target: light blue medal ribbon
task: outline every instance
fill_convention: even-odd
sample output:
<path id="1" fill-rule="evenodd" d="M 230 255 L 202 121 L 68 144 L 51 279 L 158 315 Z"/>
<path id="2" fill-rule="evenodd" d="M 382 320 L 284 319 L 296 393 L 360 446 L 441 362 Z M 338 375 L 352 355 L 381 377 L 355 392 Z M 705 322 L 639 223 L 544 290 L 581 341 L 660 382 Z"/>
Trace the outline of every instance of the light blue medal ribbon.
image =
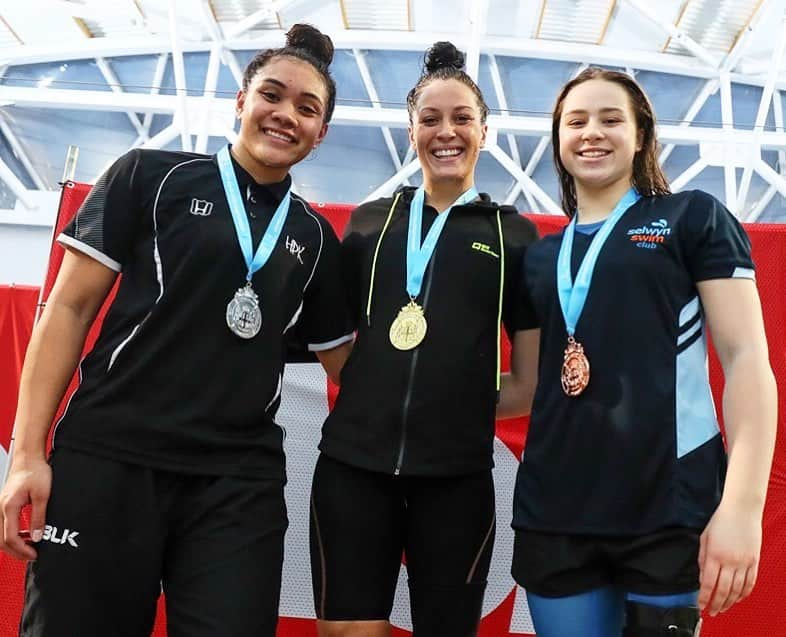
<path id="1" fill-rule="evenodd" d="M 421 246 L 422 222 L 425 191 L 422 186 L 416 190 L 410 205 L 406 259 L 406 289 L 411 301 L 402 308 L 392 324 L 389 333 L 390 340 L 394 347 L 400 350 L 410 350 L 419 345 L 426 336 L 427 325 L 423 308 L 414 301 L 420 293 L 425 272 L 450 212 L 457 205 L 462 205 L 478 197 L 478 192 L 474 186 L 466 191 L 445 211 L 439 214 L 430 227 L 425 239 Z"/>
<path id="2" fill-rule="evenodd" d="M 475 199 L 478 195 L 477 189 L 473 186 L 462 194 L 448 209 L 438 215 L 432 224 L 421 246 L 422 222 L 425 197 L 425 189 L 421 186 L 416 190 L 410 205 L 407 251 L 407 273 L 406 290 L 412 301 L 420 294 L 425 271 L 431 258 L 440 235 L 447 221 L 450 211 L 457 205 L 463 205 Z"/>
<path id="3" fill-rule="evenodd" d="M 225 146 L 219 152 L 217 157 L 220 174 L 241 250 L 248 268 L 246 279 L 250 282 L 254 273 L 263 267 L 268 260 L 278 240 L 287 217 L 291 198 L 290 194 L 291 188 L 287 191 L 276 210 L 255 253 L 253 251 L 252 237 L 243 200 L 237 182 L 230 156 L 229 147 Z"/>
<path id="4" fill-rule="evenodd" d="M 227 306 L 226 317 L 227 325 L 234 334 L 245 339 L 253 338 L 260 330 L 262 320 L 258 297 L 252 288 L 251 281 L 254 274 L 266 264 L 279 238 L 289 211 L 291 188 L 287 190 L 268 225 L 257 249 L 254 254 L 250 227 L 246 214 L 245 206 L 238 186 L 228 146 L 224 146 L 216 156 L 224 191 L 227 199 L 240 248 L 247 266 L 246 285 L 239 289 Z"/>
<path id="5" fill-rule="evenodd" d="M 557 285 L 560 304 L 569 338 L 562 370 L 562 383 L 564 391 L 572 397 L 581 393 L 589 382 L 589 363 L 583 351 L 583 347 L 574 340 L 575 330 L 587 299 L 595 266 L 602 247 L 616 225 L 628 208 L 637 202 L 641 197 L 635 189 L 631 188 L 622 197 L 595 235 L 581 263 L 574 283 L 571 272 L 571 260 L 577 214 L 573 218 L 566 228 L 562 240 L 557 262 Z"/>

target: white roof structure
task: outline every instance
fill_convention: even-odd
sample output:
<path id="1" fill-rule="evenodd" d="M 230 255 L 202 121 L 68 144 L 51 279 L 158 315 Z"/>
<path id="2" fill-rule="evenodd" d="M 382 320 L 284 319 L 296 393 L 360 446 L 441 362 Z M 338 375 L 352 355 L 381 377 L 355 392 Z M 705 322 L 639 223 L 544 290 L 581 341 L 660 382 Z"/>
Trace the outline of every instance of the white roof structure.
<path id="1" fill-rule="evenodd" d="M 557 184 L 549 147 L 550 111 L 559 87 L 588 64 L 612 67 L 633 74 L 649 93 L 658 116 L 662 163 L 674 189 L 701 188 L 718 196 L 744 221 L 786 221 L 786 136 L 781 91 L 786 89 L 786 71 L 783 67 L 786 0 L 509 0 L 26 0 L 0 0 L 0 209 L 13 209 L 17 219 L 36 206 L 33 190 L 57 190 L 69 145 L 80 147 L 75 179 L 90 182 L 115 158 L 133 146 L 213 152 L 235 136 L 234 99 L 244 65 L 257 50 L 283 44 L 283 34 L 294 22 L 311 22 L 331 36 L 337 49 L 332 71 L 338 84 L 338 101 L 330 133 L 316 154 L 293 170 L 295 188 L 310 200 L 353 203 L 389 193 L 402 182 L 419 182 L 418 163 L 407 146 L 405 96 L 419 75 L 423 52 L 436 40 L 450 40 L 467 53 L 468 70 L 478 81 L 492 109 L 489 140 L 478 167 L 477 183 L 497 200 L 515 204 L 524 211 L 559 213 Z"/>

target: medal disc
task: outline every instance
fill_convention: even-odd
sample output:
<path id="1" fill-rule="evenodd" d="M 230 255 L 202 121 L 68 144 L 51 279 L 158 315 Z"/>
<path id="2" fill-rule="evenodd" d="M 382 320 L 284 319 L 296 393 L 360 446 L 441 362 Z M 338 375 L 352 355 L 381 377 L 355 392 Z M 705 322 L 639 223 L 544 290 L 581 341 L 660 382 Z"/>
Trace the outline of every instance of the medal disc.
<path id="1" fill-rule="evenodd" d="M 260 331 L 262 318 L 257 295 L 249 284 L 238 290 L 227 306 L 226 319 L 229 329 L 240 338 L 247 339 L 253 338 Z"/>
<path id="2" fill-rule="evenodd" d="M 561 372 L 561 382 L 564 392 L 569 396 L 574 397 L 580 395 L 588 385 L 590 378 L 590 365 L 587 357 L 584 352 L 583 347 L 571 336 L 565 349 L 564 355 L 564 359 Z"/>
<path id="3" fill-rule="evenodd" d="M 418 346 L 423 340 L 426 334 L 427 328 L 427 324 L 422 307 L 411 301 L 409 304 L 403 307 L 391 325 L 389 333 L 389 337 L 392 344 L 395 348 L 403 351 L 410 350 Z"/>

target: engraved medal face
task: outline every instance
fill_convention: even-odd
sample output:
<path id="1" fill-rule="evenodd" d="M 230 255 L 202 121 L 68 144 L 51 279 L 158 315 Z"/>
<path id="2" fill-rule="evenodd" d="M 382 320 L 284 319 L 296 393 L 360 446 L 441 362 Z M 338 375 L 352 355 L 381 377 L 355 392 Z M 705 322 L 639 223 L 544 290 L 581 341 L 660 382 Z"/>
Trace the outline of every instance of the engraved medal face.
<path id="1" fill-rule="evenodd" d="M 426 334 L 427 328 L 427 324 L 422 307 L 412 301 L 402 308 L 390 327 L 389 336 L 391 343 L 397 349 L 406 351 L 417 347 L 423 340 Z"/>
<path id="2" fill-rule="evenodd" d="M 229 329 L 240 338 L 247 339 L 253 338 L 260 331 L 262 318 L 257 295 L 249 284 L 238 290 L 227 306 L 226 319 Z"/>
<path id="3" fill-rule="evenodd" d="M 583 347 L 571 336 L 568 340 L 568 344 L 565 349 L 564 356 L 564 360 L 561 372 L 561 382 L 564 392 L 569 396 L 574 397 L 580 395 L 588 385 L 590 377 L 590 367 L 588 359 L 584 353 Z"/>

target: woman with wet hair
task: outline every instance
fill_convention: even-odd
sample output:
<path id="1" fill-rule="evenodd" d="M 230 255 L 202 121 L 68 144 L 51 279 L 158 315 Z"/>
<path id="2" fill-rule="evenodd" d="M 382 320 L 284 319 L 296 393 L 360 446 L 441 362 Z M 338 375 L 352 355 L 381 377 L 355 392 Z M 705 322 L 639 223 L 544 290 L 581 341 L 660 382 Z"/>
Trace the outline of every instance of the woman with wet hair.
<path id="1" fill-rule="evenodd" d="M 526 448 L 518 473 L 514 501 L 515 544 L 512 574 L 525 589 L 538 637 L 692 637 L 699 634 L 700 609 L 715 615 L 747 596 L 755 585 L 761 542 L 761 522 L 776 429 L 776 388 L 769 361 L 749 241 L 739 223 L 719 201 L 700 190 L 672 194 L 658 163 L 654 111 L 640 86 L 626 74 L 591 67 L 561 89 L 553 115 L 552 142 L 564 210 L 571 220 L 563 233 L 547 236 L 525 255 L 518 313 L 521 325 L 540 329 L 539 372 Z M 707 335 L 710 331 L 725 375 L 723 406 L 728 454 L 716 418 L 707 371 Z"/>
<path id="2" fill-rule="evenodd" d="M 67 250 L 54 289 L 32 337 L 22 374 L 9 479 L 0 495 L 3 551 L 29 563 L 20 636 L 141 636 L 151 634 L 160 590 L 165 593 L 169 634 L 193 637 L 274 636 L 276 627 L 285 529 L 283 430 L 275 424 L 288 335 L 294 333 L 314 351 L 335 380 L 353 339 L 340 280 L 339 243 L 329 225 L 292 191 L 289 170 L 324 139 L 335 102 L 335 85 L 328 71 L 334 49 L 329 38 L 308 25 L 294 25 L 284 47 L 259 53 L 249 64 L 235 102 L 241 126 L 236 142 L 213 155 L 134 149 L 116 161 L 98 181 L 59 241 Z M 46 441 L 54 413 L 79 359 L 89 327 L 120 272 L 123 276 L 95 347 L 80 364 L 80 383 L 55 431 L 52 454 L 46 458 Z M 20 508 L 32 503 L 29 538 L 20 531 Z M 305 248 L 296 259 L 284 245 L 292 239 Z"/>
<path id="3" fill-rule="evenodd" d="M 422 166 L 423 186 L 401 188 L 396 195 L 363 204 L 353 212 L 342 245 L 342 265 L 358 338 L 342 375 L 342 387 L 335 406 L 325 424 L 312 489 L 311 542 L 312 576 L 320 636 L 390 636 L 389 618 L 404 552 L 415 637 L 467 637 L 477 633 L 495 533 L 495 507 L 492 468 L 495 410 L 500 380 L 499 324 L 503 321 L 517 349 L 538 340 L 518 331 L 510 313 L 522 255 L 536 236 L 534 226 L 511 207 L 497 205 L 474 187 L 474 171 L 486 136 L 488 108 L 476 83 L 463 71 L 464 57 L 451 43 L 439 42 L 427 52 L 424 72 L 408 96 L 409 138 Z M 535 368 L 505 377 L 527 379 L 534 388 Z M 527 387 L 522 383 L 516 397 L 526 403 Z"/>

